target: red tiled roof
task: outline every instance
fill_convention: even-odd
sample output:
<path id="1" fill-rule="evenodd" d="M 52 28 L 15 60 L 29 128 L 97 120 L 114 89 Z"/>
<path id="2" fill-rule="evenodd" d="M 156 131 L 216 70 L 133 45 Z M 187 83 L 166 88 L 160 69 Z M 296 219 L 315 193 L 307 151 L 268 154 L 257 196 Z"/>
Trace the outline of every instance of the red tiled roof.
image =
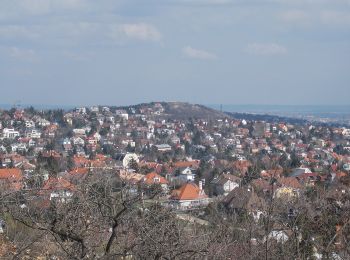
<path id="1" fill-rule="evenodd" d="M 78 156 L 74 156 L 73 160 L 75 165 L 78 166 L 82 166 L 87 165 L 89 164 L 89 160 L 84 157 Z"/>
<path id="2" fill-rule="evenodd" d="M 168 182 L 165 178 L 154 172 L 150 172 L 152 173 L 148 173 L 143 179 L 143 182 L 148 185 L 157 184 L 168 184 Z M 155 180 L 158 179 L 158 181 Z"/>
<path id="3" fill-rule="evenodd" d="M 3 169 L 0 169 L 0 179 L 10 179 L 18 181 L 21 181 L 23 178 L 22 171 L 20 169 L 16 168 L 7 168 Z"/>
<path id="4" fill-rule="evenodd" d="M 45 183 L 42 189 L 45 190 L 74 190 L 75 188 L 75 186 L 73 184 L 66 180 L 62 178 L 60 178 L 50 177 Z"/>
<path id="5" fill-rule="evenodd" d="M 199 167 L 200 161 L 196 160 L 192 161 L 179 161 L 174 163 L 174 167 L 178 168 L 193 167 Z"/>
<path id="6" fill-rule="evenodd" d="M 199 189 L 199 188 L 196 184 L 192 183 L 186 183 L 188 184 L 184 184 L 180 189 L 172 191 L 171 199 L 178 200 L 191 200 L 207 198 L 207 196 L 204 192 L 204 191 Z"/>
<path id="7" fill-rule="evenodd" d="M 300 189 L 302 187 L 301 185 L 295 177 L 281 177 L 283 178 L 279 178 L 277 181 L 281 186 L 288 187 L 296 189 Z"/>
<path id="8" fill-rule="evenodd" d="M 89 169 L 87 168 L 80 167 L 82 168 L 76 168 L 70 171 L 69 174 L 74 175 L 83 175 L 88 173 L 89 171 Z"/>
<path id="9" fill-rule="evenodd" d="M 0 181 L 8 181 L 11 188 L 17 191 L 21 189 L 22 187 L 22 181 L 23 177 L 22 172 L 20 169 L 16 168 L 7 168 L 5 169 L 0 169 Z"/>

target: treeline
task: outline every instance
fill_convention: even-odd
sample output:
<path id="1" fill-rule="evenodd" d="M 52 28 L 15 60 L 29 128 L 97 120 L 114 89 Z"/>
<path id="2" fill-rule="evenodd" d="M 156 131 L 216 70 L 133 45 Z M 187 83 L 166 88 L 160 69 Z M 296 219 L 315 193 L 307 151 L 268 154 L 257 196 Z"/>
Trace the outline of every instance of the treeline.
<path id="1" fill-rule="evenodd" d="M 14 192 L 7 192 L 2 189 L 0 196 L 0 216 L 6 224 L 6 235 L 15 249 L 3 254 L 4 259 L 21 259 L 25 256 L 32 258 L 45 256 L 49 259 L 230 259 L 314 259 L 318 256 L 324 259 L 350 259 L 350 195 L 342 192 L 336 200 L 332 196 L 332 192 L 326 192 L 320 187 L 311 188 L 306 193 L 292 199 L 278 198 L 267 194 L 263 203 L 252 200 L 246 201 L 243 193 L 231 203 L 214 201 L 205 209 L 192 212 L 184 216 L 165 207 L 159 199 L 160 191 L 158 186 L 129 185 L 123 182 L 111 172 L 89 173 L 85 180 L 76 185 L 73 196 L 60 196 L 58 200 L 51 193 L 51 201 L 49 190 L 36 189 Z M 239 189 L 251 190 L 250 185 Z"/>

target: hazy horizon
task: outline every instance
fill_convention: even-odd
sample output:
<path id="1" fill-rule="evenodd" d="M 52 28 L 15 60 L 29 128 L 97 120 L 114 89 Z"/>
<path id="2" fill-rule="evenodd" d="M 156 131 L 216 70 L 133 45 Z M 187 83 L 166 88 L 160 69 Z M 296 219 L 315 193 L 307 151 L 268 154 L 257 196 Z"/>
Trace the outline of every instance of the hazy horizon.
<path id="1" fill-rule="evenodd" d="M 350 114 L 350 105 L 303 105 L 269 104 L 199 104 L 207 107 L 228 112 L 269 112 L 273 111 L 286 112 L 324 112 L 331 113 L 333 112 Z M 20 103 L 6 104 L 0 104 L 0 109 L 10 109 L 14 107 L 21 108 L 26 108 L 33 107 L 36 109 L 61 109 L 68 110 L 80 107 L 104 106 L 113 107 L 133 106 L 141 104 L 145 104 L 155 102 L 172 102 L 189 103 L 191 102 L 175 101 L 151 101 L 147 102 L 138 103 L 122 104 L 79 104 L 73 105 L 45 104 L 24 104 Z M 328 109 L 333 109 L 331 111 Z"/>

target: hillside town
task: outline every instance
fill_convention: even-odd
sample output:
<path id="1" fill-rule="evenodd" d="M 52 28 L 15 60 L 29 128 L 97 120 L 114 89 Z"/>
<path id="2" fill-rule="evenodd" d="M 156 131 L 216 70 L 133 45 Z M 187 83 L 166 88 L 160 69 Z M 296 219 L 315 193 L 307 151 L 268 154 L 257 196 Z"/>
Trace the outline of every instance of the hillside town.
<path id="1" fill-rule="evenodd" d="M 55 223 L 64 220 L 56 219 L 49 225 L 40 224 L 40 215 L 72 205 L 97 186 L 90 184 L 105 181 L 102 187 L 110 187 L 112 195 L 122 191 L 127 198 L 138 198 L 136 203 L 121 201 L 122 212 L 118 217 L 127 212 L 131 204 L 141 212 L 152 211 L 154 207 L 161 211 L 184 223 L 191 223 L 188 232 L 203 232 L 213 225 L 236 223 L 233 229 L 226 227 L 234 233 L 244 234 L 245 241 L 235 238 L 235 244 L 223 240 L 229 235 L 221 235 L 219 240 L 202 242 L 205 249 L 200 248 L 199 243 L 190 247 L 204 255 L 187 255 L 156 257 L 154 248 L 147 252 L 146 258 L 169 259 L 193 258 L 210 259 L 238 259 L 250 250 L 259 249 L 255 259 L 272 259 L 277 259 L 275 254 L 288 247 L 295 255 L 279 259 L 348 259 L 350 255 L 350 128 L 280 122 L 252 121 L 233 118 L 226 114 L 195 105 L 181 109 L 182 103 L 156 102 L 126 107 L 93 106 L 76 108 L 70 111 L 58 110 L 36 110 L 32 108 L 4 110 L 0 111 L 0 238 L 5 248 L 0 254 L 24 257 L 36 251 L 37 256 L 55 256 L 59 259 L 72 259 L 67 252 L 59 253 L 58 245 L 45 252 L 34 247 L 41 238 L 39 232 L 46 232 L 47 242 L 61 241 L 63 248 L 75 243 L 82 247 L 77 259 L 94 259 L 106 253 L 123 251 L 124 256 L 141 254 L 137 249 L 137 242 L 133 247 L 128 245 L 135 239 L 132 235 L 121 242 L 116 242 L 124 235 L 115 235 L 121 230 L 119 224 L 124 221 L 116 218 L 96 224 L 100 231 L 94 231 L 94 238 L 107 239 L 103 250 L 82 239 L 86 235 L 71 233 L 56 228 Z M 36 231 L 30 243 L 17 234 L 24 231 L 23 226 Z M 151 230 L 151 218 L 141 226 Z M 230 252 L 235 252 L 237 258 L 230 256 Z M 144 231 L 152 237 L 153 231 Z M 122 243 L 129 244 L 120 249 Z"/>

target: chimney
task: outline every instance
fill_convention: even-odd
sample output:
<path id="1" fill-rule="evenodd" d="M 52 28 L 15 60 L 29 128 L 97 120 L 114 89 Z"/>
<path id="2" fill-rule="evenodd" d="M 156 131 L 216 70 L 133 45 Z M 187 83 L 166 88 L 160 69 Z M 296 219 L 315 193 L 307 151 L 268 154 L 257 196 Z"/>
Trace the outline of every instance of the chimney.
<path id="1" fill-rule="evenodd" d="M 201 192 L 203 188 L 202 185 L 203 185 L 201 180 L 200 182 L 199 180 L 199 189 Z"/>

